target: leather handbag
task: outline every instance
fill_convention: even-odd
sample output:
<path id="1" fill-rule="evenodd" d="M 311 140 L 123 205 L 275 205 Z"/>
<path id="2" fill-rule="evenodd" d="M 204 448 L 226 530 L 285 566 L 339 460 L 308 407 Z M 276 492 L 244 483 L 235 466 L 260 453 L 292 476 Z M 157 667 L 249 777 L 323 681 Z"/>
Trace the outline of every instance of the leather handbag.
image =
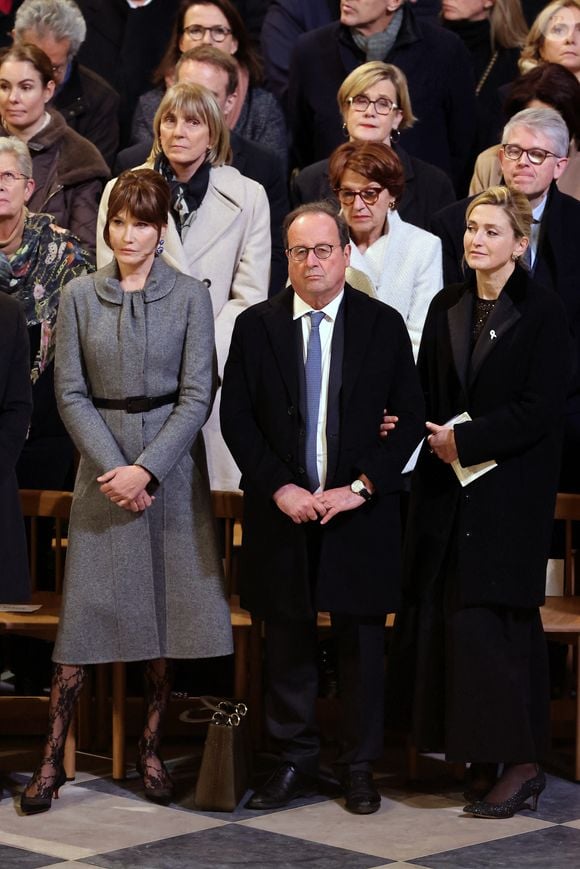
<path id="1" fill-rule="evenodd" d="M 212 714 L 209 723 L 196 788 L 195 799 L 196 807 L 201 810 L 230 812 L 234 810 L 242 798 L 248 786 L 251 773 L 251 750 L 247 707 L 245 703 L 223 699 L 218 701 L 213 698 L 202 697 L 201 702 Z"/>

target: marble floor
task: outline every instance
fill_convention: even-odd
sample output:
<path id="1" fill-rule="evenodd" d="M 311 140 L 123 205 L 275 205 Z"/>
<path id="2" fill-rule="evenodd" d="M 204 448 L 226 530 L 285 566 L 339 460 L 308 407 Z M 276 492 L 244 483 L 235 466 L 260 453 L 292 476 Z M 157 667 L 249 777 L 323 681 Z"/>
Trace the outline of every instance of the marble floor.
<path id="1" fill-rule="evenodd" d="M 369 816 L 355 816 L 345 812 L 338 787 L 329 774 L 322 782 L 322 794 L 295 802 L 285 810 L 253 812 L 243 808 L 247 794 L 232 814 L 195 811 L 194 785 L 199 763 L 199 745 L 193 755 L 180 745 L 169 763 L 176 786 L 176 801 L 169 807 L 158 807 L 143 800 L 141 783 L 131 766 L 126 780 L 116 784 L 110 777 L 110 760 L 79 753 L 77 780 L 65 785 L 49 813 L 28 817 L 20 813 L 17 797 L 35 761 L 35 751 L 22 745 L 0 749 L 0 868 L 40 869 L 89 866 L 128 869 L 221 869 L 232 867 L 259 867 L 265 869 L 378 869 L 382 867 L 424 867 L 428 869 L 482 869 L 488 867 L 563 869 L 580 867 L 580 788 L 576 784 L 551 774 L 536 811 L 523 811 L 510 820 L 479 820 L 462 815 L 461 783 L 453 778 L 452 770 L 436 758 L 421 758 L 419 781 L 410 786 L 388 757 L 376 778 L 383 798 L 379 812 Z M 261 758 L 263 770 L 271 759 Z"/>

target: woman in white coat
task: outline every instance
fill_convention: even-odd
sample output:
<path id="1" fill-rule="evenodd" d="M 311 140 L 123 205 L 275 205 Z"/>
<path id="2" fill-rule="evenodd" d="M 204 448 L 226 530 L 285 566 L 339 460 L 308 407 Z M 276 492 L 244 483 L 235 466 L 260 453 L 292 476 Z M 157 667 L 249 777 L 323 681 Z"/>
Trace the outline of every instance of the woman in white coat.
<path id="1" fill-rule="evenodd" d="M 350 229 L 351 243 L 350 269 L 362 272 L 370 279 L 372 295 L 393 307 L 403 316 L 412 342 L 415 359 L 417 358 L 422 331 L 431 299 L 442 288 L 442 257 L 440 240 L 430 233 L 402 220 L 396 210 L 404 185 L 404 170 L 395 152 L 383 143 L 353 141 L 342 145 L 334 151 L 330 159 L 329 174 L 331 184 L 341 204 L 342 212 Z M 363 288 L 355 274 L 346 274 L 352 285 Z"/>
<path id="2" fill-rule="evenodd" d="M 270 258 L 270 221 L 267 197 L 262 186 L 226 164 L 230 153 L 229 132 L 218 104 L 211 92 L 202 86 L 180 83 L 167 91 L 155 116 L 154 127 L 155 140 L 148 164 L 167 179 L 171 188 L 171 205 L 165 242 L 164 258 L 175 268 L 200 280 L 208 287 L 213 307 L 219 374 L 221 378 L 227 356 L 235 319 L 242 310 L 265 299 L 268 293 Z M 222 438 L 219 423 L 219 391 L 213 411 L 204 429 L 211 489 L 227 490 L 238 489 L 240 474 Z M 112 253 L 98 231 L 97 261 L 99 268 L 112 260 Z M 99 211 L 99 231 L 104 227 L 112 181 L 105 189 Z"/>

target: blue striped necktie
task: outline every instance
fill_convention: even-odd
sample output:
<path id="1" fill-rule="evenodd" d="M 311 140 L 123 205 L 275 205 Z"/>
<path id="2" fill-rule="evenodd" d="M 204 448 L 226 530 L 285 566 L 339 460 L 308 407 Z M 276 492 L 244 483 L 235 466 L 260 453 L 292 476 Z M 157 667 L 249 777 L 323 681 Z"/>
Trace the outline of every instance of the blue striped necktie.
<path id="1" fill-rule="evenodd" d="M 319 480 L 317 462 L 317 432 L 322 376 L 322 359 L 319 326 L 325 315 L 321 312 L 310 311 L 309 315 L 311 320 L 311 327 L 307 350 L 307 356 L 305 366 L 306 394 L 306 439 L 305 452 L 306 468 L 310 491 L 315 492 L 319 485 Z"/>

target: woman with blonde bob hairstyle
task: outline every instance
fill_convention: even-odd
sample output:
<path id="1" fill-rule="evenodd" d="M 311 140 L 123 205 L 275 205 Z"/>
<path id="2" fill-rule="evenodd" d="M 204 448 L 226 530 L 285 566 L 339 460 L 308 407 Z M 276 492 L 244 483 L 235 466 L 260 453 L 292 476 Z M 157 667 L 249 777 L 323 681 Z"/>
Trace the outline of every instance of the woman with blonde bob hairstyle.
<path id="1" fill-rule="evenodd" d="M 452 185 L 446 174 L 436 167 L 408 154 L 398 143 L 400 132 L 412 127 L 416 119 L 413 113 L 406 76 L 398 67 L 379 61 L 371 61 L 356 68 L 342 82 L 337 95 L 345 135 L 350 142 L 379 142 L 394 149 L 403 167 L 405 188 L 398 207 L 401 218 L 421 228 L 427 228 L 434 213 L 456 200 Z M 291 195 L 295 205 L 333 197 L 328 175 L 328 160 L 323 160 L 306 167 L 292 180 Z"/>
<path id="2" fill-rule="evenodd" d="M 160 173 L 169 183 L 171 194 L 164 257 L 175 268 L 200 280 L 208 287 L 213 307 L 219 372 L 221 376 L 227 355 L 236 316 L 245 308 L 265 299 L 268 293 L 271 246 L 269 206 L 263 187 L 226 164 L 230 158 L 229 132 L 216 99 L 208 89 L 199 85 L 180 83 L 167 90 L 155 116 L 153 148 L 146 165 Z M 212 489 L 235 490 L 239 484 L 239 472 L 222 438 L 219 424 L 219 399 L 204 430 Z M 105 189 L 99 211 L 97 261 L 99 268 L 112 260 L 112 252 L 102 237 L 112 182 Z"/>
<path id="3" fill-rule="evenodd" d="M 567 68 L 580 80 L 580 0 L 555 0 L 541 10 L 531 27 L 519 61 L 520 72 L 524 73 L 542 63 L 558 63 Z"/>
<path id="4" fill-rule="evenodd" d="M 465 258 L 473 274 L 465 283 L 447 285 L 433 300 L 424 326 L 418 368 L 426 400 L 426 437 L 413 475 L 403 570 L 403 605 L 398 614 L 389 654 L 390 708 L 412 732 L 413 744 L 420 750 L 445 751 L 447 761 L 470 764 L 464 812 L 478 818 L 508 818 L 531 804 L 534 809 L 547 782 L 539 764 L 548 746 L 550 698 L 546 646 L 539 609 L 544 601 L 546 569 L 558 483 L 565 401 L 573 365 L 567 318 L 560 298 L 537 283 L 519 262 L 527 249 L 533 212 L 525 194 L 494 186 L 476 197 L 467 207 L 464 240 Z"/>

